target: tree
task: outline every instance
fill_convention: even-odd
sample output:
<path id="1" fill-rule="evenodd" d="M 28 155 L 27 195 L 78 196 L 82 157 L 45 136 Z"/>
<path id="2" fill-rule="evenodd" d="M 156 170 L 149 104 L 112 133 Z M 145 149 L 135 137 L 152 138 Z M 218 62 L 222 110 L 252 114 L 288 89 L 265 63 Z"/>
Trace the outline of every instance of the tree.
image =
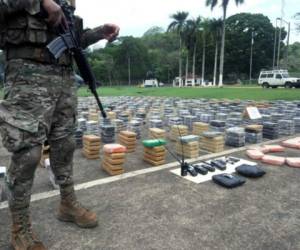
<path id="1" fill-rule="evenodd" d="M 149 61 L 148 50 L 139 38 L 128 37 L 120 38 L 121 42 L 119 46 L 118 54 L 115 59 L 116 63 L 116 68 L 119 72 L 121 80 L 125 81 L 126 78 L 130 86 L 133 82 L 133 78 L 137 82 L 141 81 L 145 78 L 146 74 L 149 69 Z M 127 65 L 127 67 L 123 66 Z"/>
<path id="2" fill-rule="evenodd" d="M 192 61 L 192 71 L 193 83 L 195 83 L 195 72 L 196 64 L 197 46 L 199 34 L 199 30 L 201 23 L 201 18 L 200 16 L 195 19 L 191 19 L 187 21 L 187 26 L 186 24 L 187 30 L 188 44 L 188 48 L 193 50 L 192 56 L 193 60 Z"/>
<path id="3" fill-rule="evenodd" d="M 226 22 L 226 41 L 227 47 L 225 55 L 225 64 L 224 68 L 226 73 L 226 78 L 233 81 L 240 79 L 246 79 L 249 75 L 249 61 L 251 53 L 252 32 L 255 34 L 253 48 L 253 75 L 258 75 L 261 69 L 266 68 L 271 68 L 272 66 L 274 37 L 275 29 L 268 17 L 261 14 L 240 13 L 229 17 Z M 287 33 L 282 29 L 282 42 L 285 38 Z"/>
<path id="4" fill-rule="evenodd" d="M 221 3 L 223 10 L 223 18 L 222 35 L 221 46 L 220 63 L 219 87 L 222 87 L 223 83 L 223 78 L 224 60 L 225 47 L 225 43 L 226 29 L 225 31 L 226 23 L 227 9 L 229 1 L 230 0 L 222 0 L 222 3 Z M 211 9 L 214 9 L 218 3 L 218 0 L 206 0 L 206 5 L 211 7 Z M 244 3 L 244 0 L 235 0 L 236 5 L 238 5 Z"/>
<path id="5" fill-rule="evenodd" d="M 213 86 L 216 86 L 217 78 L 217 72 L 218 60 L 219 44 L 219 40 L 221 36 L 222 30 L 222 20 L 220 19 L 211 19 L 209 23 L 209 28 L 212 42 L 216 43 L 215 44 L 214 62 L 213 79 Z"/>
<path id="6" fill-rule="evenodd" d="M 201 83 L 203 86 L 205 79 L 205 71 L 206 55 L 207 37 L 206 37 L 210 32 L 210 23 L 209 19 L 203 19 L 201 23 L 200 23 L 202 46 L 202 71 L 201 78 L 202 76 Z"/>
<path id="7" fill-rule="evenodd" d="M 172 17 L 170 18 L 174 19 L 168 27 L 168 29 L 166 30 L 176 32 L 179 36 L 179 70 L 180 88 L 182 85 L 182 50 L 183 46 L 182 45 L 184 32 L 186 24 L 186 20 L 189 14 L 188 12 L 178 12 L 170 16 Z"/>
<path id="8" fill-rule="evenodd" d="M 143 35 L 144 37 L 147 36 L 152 36 L 157 34 L 161 34 L 164 33 L 164 29 L 162 27 L 154 26 L 152 27 L 146 31 Z"/>
<path id="9" fill-rule="evenodd" d="M 179 38 L 177 34 L 172 32 L 167 32 L 163 33 L 154 33 L 150 35 L 149 34 L 145 35 L 141 38 L 142 42 L 148 50 L 148 55 L 150 68 L 148 69 L 155 73 L 155 75 L 160 81 L 170 83 L 172 78 L 173 80 L 178 74 L 178 65 L 179 55 L 178 57 L 179 44 L 178 42 Z"/>
<path id="10" fill-rule="evenodd" d="M 288 61 L 288 68 L 289 72 L 297 72 L 298 74 L 300 67 L 300 44 L 299 42 L 295 42 L 295 43 L 289 46 Z"/>

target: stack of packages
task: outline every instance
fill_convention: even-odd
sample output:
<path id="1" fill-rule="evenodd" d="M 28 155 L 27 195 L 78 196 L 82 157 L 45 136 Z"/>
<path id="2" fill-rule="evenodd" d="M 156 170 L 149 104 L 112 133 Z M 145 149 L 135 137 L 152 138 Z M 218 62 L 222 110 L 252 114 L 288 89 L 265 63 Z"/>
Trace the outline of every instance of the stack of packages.
<path id="1" fill-rule="evenodd" d="M 75 141 L 76 143 L 76 147 L 78 148 L 82 148 L 83 144 L 82 137 L 83 139 L 83 131 L 81 129 L 77 129 L 74 134 Z"/>
<path id="2" fill-rule="evenodd" d="M 245 134 L 245 129 L 240 127 L 233 127 L 226 130 L 226 145 L 234 147 L 241 147 L 245 146 L 246 135 Z"/>
<path id="3" fill-rule="evenodd" d="M 90 121 L 94 121 L 99 122 L 99 115 L 97 111 L 91 111 L 90 113 L 89 111 L 88 120 Z"/>
<path id="4" fill-rule="evenodd" d="M 211 114 L 206 113 L 202 113 L 200 116 L 200 121 L 206 123 L 211 123 L 209 122 L 213 119 L 213 115 Z"/>
<path id="5" fill-rule="evenodd" d="M 182 119 L 179 117 L 170 117 L 168 121 L 168 125 L 167 123 L 168 126 L 173 127 L 175 125 L 180 125 L 182 123 Z"/>
<path id="6" fill-rule="evenodd" d="M 88 121 L 86 124 L 87 127 L 86 132 L 85 134 L 90 135 L 97 135 L 98 137 L 99 133 L 99 126 L 97 121 Z"/>
<path id="7" fill-rule="evenodd" d="M 108 119 L 113 120 L 117 119 L 116 118 L 116 113 L 111 111 L 106 113 L 108 114 L 107 115 Z"/>
<path id="8" fill-rule="evenodd" d="M 300 117 L 296 117 L 292 120 L 294 120 L 295 126 L 295 131 L 296 133 L 300 133 Z"/>
<path id="9" fill-rule="evenodd" d="M 279 128 L 278 123 L 270 122 L 264 122 L 263 125 L 263 137 L 269 139 L 275 139 L 279 138 Z"/>
<path id="10" fill-rule="evenodd" d="M 101 139 L 99 136 L 91 135 L 84 135 L 83 138 L 83 148 L 82 152 L 84 156 L 88 159 L 99 159 L 100 157 L 100 153 Z"/>
<path id="11" fill-rule="evenodd" d="M 193 123 L 197 121 L 197 116 L 187 115 L 188 116 L 184 116 L 184 123 L 187 127 L 188 125 L 188 127 L 191 131 L 193 127 Z"/>
<path id="12" fill-rule="evenodd" d="M 129 131 L 121 131 L 119 134 L 119 143 L 127 148 L 127 153 L 131 153 L 135 151 L 137 142 L 137 137 L 136 133 Z"/>
<path id="13" fill-rule="evenodd" d="M 86 119 L 82 118 L 79 118 L 77 121 L 78 125 L 78 129 L 82 130 L 84 133 L 87 129 L 87 123 Z"/>
<path id="14" fill-rule="evenodd" d="M 224 145 L 225 143 L 223 134 L 219 132 L 205 131 L 207 132 L 203 132 L 200 141 L 200 149 L 214 153 L 222 152 L 224 149 Z"/>
<path id="15" fill-rule="evenodd" d="M 158 128 L 149 128 L 149 137 L 152 139 L 165 139 L 166 137 L 166 131 L 162 129 Z"/>
<path id="16" fill-rule="evenodd" d="M 151 128 L 163 128 L 163 121 L 160 119 L 151 119 L 149 122 Z"/>
<path id="17" fill-rule="evenodd" d="M 245 127 L 246 137 L 246 142 L 252 144 L 254 144 L 261 143 L 263 139 L 262 133 L 263 127 L 262 125 L 249 125 Z"/>
<path id="18" fill-rule="evenodd" d="M 103 143 L 111 143 L 115 142 L 115 129 L 114 125 L 110 124 L 102 124 L 100 128 L 101 128 L 101 136 Z"/>
<path id="19" fill-rule="evenodd" d="M 141 138 L 142 123 L 139 121 L 135 119 L 136 120 L 131 120 L 128 125 L 128 129 L 131 131 L 134 131 L 136 134 L 136 138 L 139 139 Z"/>
<path id="20" fill-rule="evenodd" d="M 124 161 L 125 163 L 126 151 L 126 147 L 123 146 L 119 144 L 105 144 L 103 148 L 104 155 L 104 159 L 102 163 L 102 167 L 108 174 L 113 176 L 122 174 L 125 172 L 123 167 Z"/>
<path id="21" fill-rule="evenodd" d="M 126 129 L 126 126 L 123 121 L 119 119 L 115 119 L 114 121 L 113 119 L 113 122 L 115 126 L 115 132 L 118 133 L 121 131 Z"/>
<path id="22" fill-rule="evenodd" d="M 144 125 L 146 123 L 145 119 L 146 121 L 146 111 L 143 109 L 141 109 L 137 111 L 136 116 L 138 118 L 142 119 Z"/>
<path id="23" fill-rule="evenodd" d="M 154 139 L 152 140 L 145 140 L 143 141 L 144 149 L 144 161 L 152 165 L 157 166 L 165 164 L 166 150 L 164 146 L 166 143 L 166 141 L 162 139 Z"/>
<path id="24" fill-rule="evenodd" d="M 189 158 L 197 158 L 199 155 L 199 136 L 193 135 L 186 135 L 188 136 L 184 136 L 180 137 L 176 144 L 176 150 L 177 154 Z"/>
<path id="25" fill-rule="evenodd" d="M 227 127 L 231 127 L 242 126 L 243 122 L 243 119 L 240 117 L 229 117 L 226 121 L 226 123 Z"/>
<path id="26" fill-rule="evenodd" d="M 129 121 L 130 120 L 129 115 L 127 112 L 122 112 L 124 113 L 120 113 L 118 116 L 118 119 L 122 120 L 126 125 Z"/>
<path id="27" fill-rule="evenodd" d="M 226 121 L 226 120 L 228 116 L 228 114 L 226 113 L 216 113 L 215 118 L 217 120 Z"/>
<path id="28" fill-rule="evenodd" d="M 80 115 L 81 115 L 83 119 L 88 120 L 89 118 L 89 112 L 83 111 L 82 111 Z"/>
<path id="29" fill-rule="evenodd" d="M 212 120 L 210 123 L 210 127 L 212 131 L 223 132 L 225 131 L 226 127 L 226 123 L 225 121 L 217 120 Z"/>
<path id="30" fill-rule="evenodd" d="M 188 135 L 188 127 L 183 125 L 173 125 L 171 128 L 170 135 L 170 139 L 173 141 L 177 141 L 179 137 Z"/>
<path id="31" fill-rule="evenodd" d="M 193 125 L 193 134 L 196 135 L 200 135 L 204 132 L 209 130 L 209 124 L 200 122 L 194 122 Z"/>
<path id="32" fill-rule="evenodd" d="M 293 120 L 279 120 L 278 122 L 279 130 L 279 134 L 281 135 L 285 135 L 287 136 L 295 134 L 295 124 Z"/>
<path id="33" fill-rule="evenodd" d="M 283 120 L 284 118 L 284 114 L 282 113 L 272 113 L 271 116 L 272 122 L 276 123 L 280 120 Z"/>

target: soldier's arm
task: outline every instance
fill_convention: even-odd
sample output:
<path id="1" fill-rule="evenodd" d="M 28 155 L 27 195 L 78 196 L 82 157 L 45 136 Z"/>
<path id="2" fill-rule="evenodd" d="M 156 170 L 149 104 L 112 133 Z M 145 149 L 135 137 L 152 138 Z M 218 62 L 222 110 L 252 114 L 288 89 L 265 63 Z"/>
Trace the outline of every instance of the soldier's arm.
<path id="1" fill-rule="evenodd" d="M 75 22 L 75 26 L 80 40 L 81 46 L 82 48 L 86 48 L 91 45 L 103 39 L 106 39 L 111 42 L 112 41 L 116 38 L 119 32 L 119 27 L 113 24 L 107 24 L 97 27 L 93 29 L 84 29 L 83 31 L 83 22 L 81 18 L 77 16 L 76 15 Z"/>
<path id="2" fill-rule="evenodd" d="M 99 31 L 100 27 L 93 29 L 83 29 L 83 19 L 78 16 L 76 16 L 75 19 L 75 26 L 76 32 L 77 32 L 81 47 L 84 49 L 93 44 L 99 41 L 100 40 L 104 38 L 102 36 L 101 38 L 101 34 Z"/>
<path id="3" fill-rule="evenodd" d="M 5 15 L 24 10 L 28 11 L 29 13 L 33 15 L 39 13 L 42 0 L 0 0 L 0 16 L 3 18 Z"/>
<path id="4" fill-rule="evenodd" d="M 95 43 L 96 43 L 104 38 L 102 34 L 102 26 L 91 29 L 85 29 L 81 37 L 81 43 L 84 48 L 85 48 Z"/>

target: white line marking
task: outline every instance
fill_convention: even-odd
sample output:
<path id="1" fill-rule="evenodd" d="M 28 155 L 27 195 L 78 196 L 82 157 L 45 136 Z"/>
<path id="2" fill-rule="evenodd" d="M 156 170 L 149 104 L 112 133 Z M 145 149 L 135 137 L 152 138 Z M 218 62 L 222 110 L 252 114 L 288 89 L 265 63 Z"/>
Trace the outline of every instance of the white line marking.
<path id="1" fill-rule="evenodd" d="M 173 162 L 161 166 L 148 168 L 125 173 L 121 175 L 111 177 L 103 178 L 76 185 L 74 190 L 82 190 L 114 182 L 126 179 L 145 174 L 147 174 L 168 169 L 175 167 L 178 167 L 178 162 Z M 292 136 L 286 137 L 270 141 L 267 141 L 259 144 L 255 144 L 239 148 L 230 149 L 219 153 L 213 153 L 198 157 L 198 158 L 191 159 L 185 160 L 189 163 L 192 163 L 200 161 L 204 161 L 212 158 L 216 158 L 230 154 L 237 153 L 246 150 L 250 146 L 258 146 L 277 143 L 291 138 L 297 137 L 297 134 Z M 60 191 L 56 190 L 35 194 L 31 198 L 31 202 L 39 201 L 42 200 L 57 196 L 58 196 Z M 8 203 L 3 201 L 0 205 L 0 210 L 8 208 Z"/>

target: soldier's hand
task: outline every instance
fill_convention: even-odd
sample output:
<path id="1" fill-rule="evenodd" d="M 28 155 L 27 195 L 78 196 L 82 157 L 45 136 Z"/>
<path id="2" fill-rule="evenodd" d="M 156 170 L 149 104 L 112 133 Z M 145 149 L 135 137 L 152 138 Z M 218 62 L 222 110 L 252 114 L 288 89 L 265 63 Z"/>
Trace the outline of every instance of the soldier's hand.
<path id="1" fill-rule="evenodd" d="M 48 14 L 47 22 L 51 25 L 55 27 L 56 27 L 62 24 L 63 28 L 67 28 L 67 22 L 63 12 L 61 8 L 55 1 L 51 0 L 42 0 L 42 3 L 43 7 Z"/>
<path id="2" fill-rule="evenodd" d="M 109 41 L 109 42 L 113 42 L 117 37 L 119 34 L 120 29 L 117 25 L 108 23 L 103 25 L 101 30 L 103 39 L 105 39 Z"/>

